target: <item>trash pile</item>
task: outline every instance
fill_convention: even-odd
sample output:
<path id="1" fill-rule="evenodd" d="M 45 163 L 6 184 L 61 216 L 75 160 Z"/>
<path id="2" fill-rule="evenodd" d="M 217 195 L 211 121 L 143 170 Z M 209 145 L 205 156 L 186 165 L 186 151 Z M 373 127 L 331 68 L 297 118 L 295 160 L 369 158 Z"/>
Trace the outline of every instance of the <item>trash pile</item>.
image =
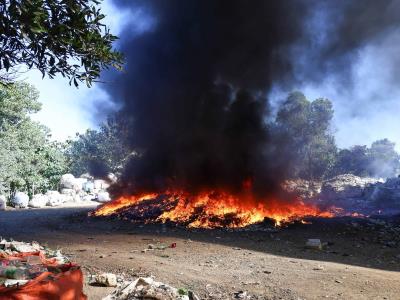
<path id="1" fill-rule="evenodd" d="M 3 238 L 0 242 L 0 285 L 8 286 L 25 284 L 30 280 L 35 278 L 42 273 L 49 271 L 49 267 L 52 271 L 56 270 L 54 264 L 62 265 L 70 262 L 67 257 L 63 256 L 59 250 L 56 251 L 46 248 L 35 242 L 29 243 L 14 241 L 8 241 Z M 51 266 L 49 266 L 49 261 L 51 261 Z"/>
<path id="2" fill-rule="evenodd" d="M 153 278 L 149 277 L 145 278 L 141 277 L 133 281 L 126 281 L 119 285 L 117 289 L 111 294 L 102 299 L 105 300 L 131 300 L 142 299 L 165 300 L 197 300 L 199 299 L 193 292 L 183 288 L 178 289 L 163 283 L 155 281 Z"/>
<path id="3" fill-rule="evenodd" d="M 321 191 L 320 197 L 326 200 L 338 200 L 356 198 L 364 198 L 364 189 L 381 181 L 378 179 L 366 177 L 360 177 L 350 174 L 342 174 L 344 175 L 339 175 L 331 179 L 324 182 L 322 186 Z"/>
<path id="4" fill-rule="evenodd" d="M 8 241 L 4 239 L 0 239 L 0 289 L 1 299 L 48 299 L 52 297 L 61 299 L 63 294 L 73 295 L 75 299 L 87 299 L 83 292 L 83 275 L 79 266 L 70 262 L 67 257 L 63 256 L 59 250 L 52 250 L 37 243 L 38 242 L 27 243 L 15 241 Z"/>
<path id="5" fill-rule="evenodd" d="M 110 183 L 115 182 L 116 178 L 113 174 L 110 174 L 108 180 L 96 179 L 87 174 L 83 174 L 79 178 L 75 178 L 72 174 L 64 174 L 61 178 L 59 184 L 59 190 L 50 190 L 43 194 L 36 194 L 30 199 L 26 193 L 22 192 L 16 192 L 14 196 L 9 200 L 12 207 L 19 208 L 41 208 L 47 206 L 53 207 L 62 205 L 65 203 L 81 203 L 95 201 L 102 203 L 110 201 L 111 199 L 107 189 L 110 185 Z M 6 210 L 6 198 L 2 195 L 0 195 L 0 210 Z"/>

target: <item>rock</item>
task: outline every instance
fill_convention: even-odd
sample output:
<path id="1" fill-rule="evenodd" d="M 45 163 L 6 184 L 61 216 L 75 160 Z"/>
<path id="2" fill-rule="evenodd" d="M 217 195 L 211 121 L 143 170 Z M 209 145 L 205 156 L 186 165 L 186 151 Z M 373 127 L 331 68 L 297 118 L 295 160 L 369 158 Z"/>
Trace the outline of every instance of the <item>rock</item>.
<path id="1" fill-rule="evenodd" d="M 29 201 L 28 206 L 34 208 L 40 208 L 45 207 L 48 201 L 48 197 L 46 195 L 40 194 L 35 194 L 32 199 Z"/>
<path id="2" fill-rule="evenodd" d="M 99 274 L 94 276 L 93 280 L 92 285 L 97 285 L 109 287 L 116 287 L 117 285 L 117 277 L 115 274 L 109 273 L 102 273 L 104 274 Z"/>
<path id="3" fill-rule="evenodd" d="M 70 174 L 66 174 L 62 175 L 62 176 L 60 180 L 60 184 L 62 190 L 64 188 L 69 189 L 73 189 L 75 184 L 75 179 L 74 175 Z"/>
<path id="4" fill-rule="evenodd" d="M 305 245 L 305 247 L 309 249 L 322 250 L 322 244 L 320 240 L 321 239 L 308 239 Z"/>
<path id="5" fill-rule="evenodd" d="M 339 175 L 331 179 L 326 181 L 322 184 L 320 197 L 325 200 L 341 200 L 349 198 L 361 198 L 365 197 L 364 192 L 365 188 L 370 186 L 380 181 L 377 179 L 367 177 L 363 178 L 350 174 L 342 174 L 344 175 Z"/>
<path id="6" fill-rule="evenodd" d="M 2 211 L 6 210 L 6 205 L 7 201 L 5 196 L 4 195 L 0 195 L 0 211 Z"/>
<path id="7" fill-rule="evenodd" d="M 102 203 L 109 202 L 111 200 L 110 196 L 108 192 L 102 191 L 97 194 L 97 201 Z"/>
<path id="8" fill-rule="evenodd" d="M 14 207 L 24 208 L 28 207 L 29 201 L 29 196 L 25 193 L 21 192 L 17 192 L 14 197 L 13 197 L 11 202 Z"/>

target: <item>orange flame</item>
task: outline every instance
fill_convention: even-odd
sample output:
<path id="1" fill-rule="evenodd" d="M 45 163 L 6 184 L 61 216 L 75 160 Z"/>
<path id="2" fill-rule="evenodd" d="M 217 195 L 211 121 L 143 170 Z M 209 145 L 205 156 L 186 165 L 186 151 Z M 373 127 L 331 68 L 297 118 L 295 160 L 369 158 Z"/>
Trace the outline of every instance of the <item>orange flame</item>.
<path id="1" fill-rule="evenodd" d="M 290 202 L 280 201 L 276 199 L 269 199 L 264 201 L 260 201 L 250 194 L 238 196 L 225 192 L 208 191 L 195 194 L 194 195 L 183 191 L 168 191 L 161 194 L 153 193 L 129 196 L 123 196 L 98 208 L 93 214 L 95 216 L 106 216 L 117 214 L 122 209 L 132 207 L 139 204 L 143 204 L 147 200 L 155 199 L 162 195 L 167 198 L 163 200 L 171 203 L 175 203 L 170 210 L 161 213 L 156 220 L 162 222 L 171 221 L 185 224 L 189 227 L 204 228 L 227 227 L 233 228 L 242 227 L 252 224 L 261 222 L 266 218 L 274 219 L 277 225 L 306 217 L 333 217 L 332 213 L 328 211 L 322 211 L 316 206 L 312 204 L 307 204 L 300 199 L 296 199 Z M 246 188 L 251 184 L 246 183 Z"/>

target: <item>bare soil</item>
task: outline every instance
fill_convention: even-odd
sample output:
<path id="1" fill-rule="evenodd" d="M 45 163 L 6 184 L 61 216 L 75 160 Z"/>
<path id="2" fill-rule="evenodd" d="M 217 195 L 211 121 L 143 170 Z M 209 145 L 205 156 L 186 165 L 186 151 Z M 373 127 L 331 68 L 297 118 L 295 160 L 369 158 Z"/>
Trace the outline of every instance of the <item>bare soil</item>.
<path id="1" fill-rule="evenodd" d="M 156 279 L 174 286 L 191 288 L 203 299 L 233 299 L 235 292 L 245 291 L 255 299 L 400 299 L 400 228 L 397 218 L 371 225 L 367 220 L 343 218 L 313 220 L 311 224 L 293 224 L 276 232 L 260 231 L 196 230 L 158 224 L 141 225 L 122 221 L 87 217 L 87 212 L 95 207 L 85 207 L 0 211 L 0 236 L 25 241 L 35 240 L 60 249 L 81 265 L 86 275 L 101 271 L 114 272 L 128 277 L 154 275 Z M 85 283 L 85 291 L 90 299 L 99 299 L 111 292 L 113 288 L 91 287 Z M 324 250 L 304 249 L 305 241 L 310 238 L 318 238 L 330 245 Z M 176 244 L 176 248 L 143 252 L 152 243 Z"/>

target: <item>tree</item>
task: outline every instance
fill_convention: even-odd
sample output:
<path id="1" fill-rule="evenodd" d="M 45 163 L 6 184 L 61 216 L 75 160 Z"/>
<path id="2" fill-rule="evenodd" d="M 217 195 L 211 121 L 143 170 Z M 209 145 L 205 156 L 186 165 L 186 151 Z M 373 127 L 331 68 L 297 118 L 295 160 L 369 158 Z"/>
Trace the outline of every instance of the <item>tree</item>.
<path id="1" fill-rule="evenodd" d="M 101 1 L 97 0 L 76 0 L 72 1 L 58 0 L 31 0 L 27 1 L 9 0 L 0 0 L 0 60 L 0 70 L 4 69 L 8 71 L 17 65 L 26 65 L 29 69 L 34 68 L 38 69 L 43 75 L 47 75 L 51 78 L 58 74 L 67 77 L 76 87 L 80 82 L 84 82 L 89 86 L 100 75 L 100 71 L 108 66 L 121 67 L 122 55 L 113 49 L 111 44 L 117 39 L 102 22 L 105 16 L 98 7 Z"/>
<path id="2" fill-rule="evenodd" d="M 0 86 L 0 193 L 8 192 L 12 195 L 17 190 L 23 190 L 31 194 L 37 191 L 44 191 L 50 188 L 55 188 L 62 174 L 65 173 L 67 166 L 63 151 L 57 143 L 51 142 L 48 129 L 42 125 L 31 120 L 30 114 L 38 111 L 41 106 L 38 100 L 38 92 L 30 84 L 18 82 L 5 86 Z"/>
<path id="3" fill-rule="evenodd" d="M 68 141 L 69 145 L 66 152 L 68 156 L 71 172 L 78 177 L 84 173 L 89 173 L 95 176 L 104 177 L 110 172 L 117 173 L 121 170 L 128 156 L 132 153 L 126 144 L 125 138 L 128 132 L 126 127 L 120 122 L 117 116 L 111 116 L 100 126 L 99 130 L 88 129 L 84 134 L 78 134 L 75 140 Z"/>
<path id="4" fill-rule="evenodd" d="M 353 174 L 357 176 L 369 176 L 370 174 L 368 168 L 369 163 L 368 150 L 367 146 L 356 145 L 348 149 L 341 149 L 338 153 L 334 167 L 333 167 L 331 175 L 334 176 L 342 174 Z"/>
<path id="5" fill-rule="evenodd" d="M 368 162 L 369 160 L 368 168 L 370 176 L 385 177 L 390 177 L 394 176 L 398 173 L 400 168 L 400 164 L 399 160 L 400 158 L 399 154 L 395 151 L 395 143 L 390 141 L 387 138 L 373 142 L 368 152 Z"/>
<path id="6" fill-rule="evenodd" d="M 276 130 L 278 130 L 284 154 L 289 160 L 289 176 L 294 177 L 299 177 L 313 180 L 323 178 L 328 172 L 333 165 L 336 155 L 336 147 L 334 137 L 330 130 L 333 113 L 332 103 L 327 99 L 317 99 L 311 102 L 300 92 L 294 92 L 289 94 L 287 98 L 280 107 L 276 119 Z"/>

